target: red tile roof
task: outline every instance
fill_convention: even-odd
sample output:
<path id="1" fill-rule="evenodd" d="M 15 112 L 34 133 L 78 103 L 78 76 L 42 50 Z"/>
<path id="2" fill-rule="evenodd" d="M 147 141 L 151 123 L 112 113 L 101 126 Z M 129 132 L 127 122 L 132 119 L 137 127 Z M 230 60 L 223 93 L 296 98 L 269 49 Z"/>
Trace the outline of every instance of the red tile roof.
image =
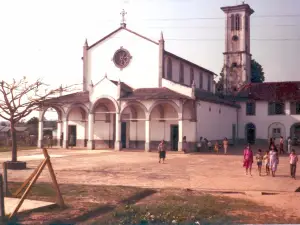
<path id="1" fill-rule="evenodd" d="M 244 85 L 236 95 L 236 97 L 246 98 L 254 100 L 271 101 L 284 101 L 288 100 L 291 101 L 296 100 L 300 100 L 300 82 L 298 81 L 295 82 L 292 81 L 288 82 L 275 82 L 255 83 L 251 83 Z"/>
<path id="2" fill-rule="evenodd" d="M 128 95 L 121 98 L 121 100 L 143 100 L 162 99 L 192 99 L 189 97 L 173 91 L 165 87 L 161 87 L 163 88 L 141 88 L 133 90 L 133 92 L 128 94 Z"/>

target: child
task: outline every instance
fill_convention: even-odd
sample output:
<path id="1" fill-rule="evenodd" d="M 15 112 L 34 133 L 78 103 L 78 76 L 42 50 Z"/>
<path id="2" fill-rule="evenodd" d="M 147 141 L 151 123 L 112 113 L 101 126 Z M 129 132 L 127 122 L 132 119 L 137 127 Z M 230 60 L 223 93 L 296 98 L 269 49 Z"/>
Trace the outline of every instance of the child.
<path id="1" fill-rule="evenodd" d="M 266 175 L 269 175 L 270 174 L 269 159 L 269 151 L 266 151 L 264 157 L 263 158 L 265 166 L 266 171 Z"/>
<path id="2" fill-rule="evenodd" d="M 290 167 L 291 177 L 295 179 L 297 178 L 295 176 L 296 172 L 296 167 L 298 160 L 298 158 L 296 154 L 294 149 L 292 149 L 291 153 L 289 157 L 290 157 Z"/>
<path id="3" fill-rule="evenodd" d="M 273 147 L 272 145 L 271 150 L 269 153 L 270 164 L 270 168 L 272 172 L 272 176 L 275 177 L 275 174 L 277 170 L 277 167 L 279 163 L 278 151 L 275 148 L 274 150 L 274 145 Z"/>
<path id="4" fill-rule="evenodd" d="M 256 153 L 256 158 L 259 174 L 260 177 L 261 175 L 262 161 L 263 160 L 262 151 L 263 150 L 259 149 L 257 155 Z"/>
<path id="5" fill-rule="evenodd" d="M 214 149 L 217 154 L 219 150 L 219 145 L 218 141 L 217 141 L 214 146 Z"/>

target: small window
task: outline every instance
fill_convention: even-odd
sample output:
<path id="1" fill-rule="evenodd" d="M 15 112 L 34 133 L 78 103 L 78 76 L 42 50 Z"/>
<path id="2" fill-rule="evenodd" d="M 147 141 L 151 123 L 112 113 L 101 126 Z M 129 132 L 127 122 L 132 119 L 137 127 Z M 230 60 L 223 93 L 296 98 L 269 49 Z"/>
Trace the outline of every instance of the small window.
<path id="1" fill-rule="evenodd" d="M 236 19 L 235 23 L 236 22 L 235 26 L 236 24 L 236 30 L 240 30 L 240 15 L 238 14 L 236 14 L 235 18 L 236 16 L 235 21 Z"/>
<path id="2" fill-rule="evenodd" d="M 231 67 L 234 68 L 236 68 L 237 67 L 237 63 L 235 62 L 233 62 Z"/>
<path id="3" fill-rule="evenodd" d="M 234 15 L 232 14 L 230 19 L 231 23 L 231 29 L 233 32 L 235 25 L 234 27 L 235 22 L 234 19 Z"/>
<path id="4" fill-rule="evenodd" d="M 284 110 L 284 106 L 285 106 L 283 102 L 270 102 L 268 105 L 269 116 L 270 115 L 283 115 L 285 114 Z"/>
<path id="5" fill-rule="evenodd" d="M 247 102 L 246 105 L 246 115 L 255 115 L 255 102 Z"/>
<path id="6" fill-rule="evenodd" d="M 183 84 L 184 82 L 184 67 L 183 63 L 180 63 L 180 69 L 179 82 Z"/>
<path id="7" fill-rule="evenodd" d="M 203 89 L 203 74 L 204 73 L 200 72 L 199 84 L 199 88 L 202 89 Z"/>
<path id="8" fill-rule="evenodd" d="M 300 115 L 300 102 L 290 102 L 290 111 L 292 115 Z"/>
<path id="9" fill-rule="evenodd" d="M 169 56 L 167 63 L 167 79 L 172 80 L 172 61 L 170 57 Z"/>
<path id="10" fill-rule="evenodd" d="M 190 85 L 192 85 L 194 80 L 194 72 L 193 68 L 190 68 Z"/>

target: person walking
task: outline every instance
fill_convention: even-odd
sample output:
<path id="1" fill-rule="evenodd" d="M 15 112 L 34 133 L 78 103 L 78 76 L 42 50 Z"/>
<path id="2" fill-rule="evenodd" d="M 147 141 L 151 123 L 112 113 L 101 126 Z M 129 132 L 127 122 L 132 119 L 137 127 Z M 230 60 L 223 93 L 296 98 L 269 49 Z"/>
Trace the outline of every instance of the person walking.
<path id="1" fill-rule="evenodd" d="M 263 150 L 259 149 L 256 155 L 256 159 L 258 168 L 259 176 L 261 176 L 261 172 L 263 159 L 262 151 Z"/>
<path id="2" fill-rule="evenodd" d="M 183 139 L 182 143 L 183 151 L 185 154 L 187 153 L 188 149 L 187 141 L 186 140 L 186 136 L 184 136 Z"/>
<path id="3" fill-rule="evenodd" d="M 223 141 L 224 154 L 227 154 L 228 144 L 228 139 L 225 137 Z"/>
<path id="4" fill-rule="evenodd" d="M 158 146 L 159 158 L 159 162 L 160 164 L 162 159 L 163 163 L 165 162 L 166 154 L 166 149 L 165 144 L 163 139 Z"/>
<path id="5" fill-rule="evenodd" d="M 271 150 L 271 146 L 275 144 L 274 141 L 275 140 L 271 137 L 269 140 L 269 150 Z"/>
<path id="6" fill-rule="evenodd" d="M 269 152 L 270 162 L 270 167 L 272 174 L 272 175 L 274 178 L 277 170 L 277 167 L 279 163 L 278 151 L 279 150 L 275 149 L 274 145 L 272 146 L 271 147 L 271 151 Z"/>
<path id="7" fill-rule="evenodd" d="M 243 166 L 245 167 L 246 171 L 245 171 L 247 176 L 248 174 L 248 169 L 251 176 L 252 176 L 251 172 L 252 170 L 253 158 L 253 154 L 252 150 L 250 146 L 250 144 L 248 144 L 248 145 L 244 150 L 244 162 Z"/>
<path id="8" fill-rule="evenodd" d="M 282 136 L 280 137 L 279 150 L 280 148 L 279 154 L 284 154 L 285 153 L 284 148 L 284 140 Z"/>
<path id="9" fill-rule="evenodd" d="M 293 148 L 289 157 L 290 159 L 290 169 L 291 177 L 295 179 L 296 179 L 296 167 L 298 160 L 298 156 L 297 156 L 295 151 Z"/>

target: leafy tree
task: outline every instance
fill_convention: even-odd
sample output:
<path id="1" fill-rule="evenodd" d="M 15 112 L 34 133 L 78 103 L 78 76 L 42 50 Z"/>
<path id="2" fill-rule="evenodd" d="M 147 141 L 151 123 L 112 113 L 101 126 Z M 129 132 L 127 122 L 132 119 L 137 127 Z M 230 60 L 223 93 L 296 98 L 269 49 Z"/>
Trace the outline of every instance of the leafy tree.
<path id="1" fill-rule="evenodd" d="M 34 117 L 30 118 L 27 122 L 27 124 L 38 124 L 39 120 L 37 117 Z"/>
<path id="2" fill-rule="evenodd" d="M 16 131 L 15 127 L 18 122 L 27 116 L 33 111 L 38 109 L 42 105 L 43 101 L 53 96 L 57 93 L 64 91 L 70 91 L 70 86 L 64 88 L 60 87 L 56 89 L 48 90 L 42 87 L 48 86 L 39 79 L 33 83 L 29 83 L 25 77 L 24 77 L 18 81 L 15 80 L 11 83 L 4 81 L 5 80 L 0 81 L 0 117 L 10 122 L 10 129 L 12 140 L 12 148 L 11 146 L 12 154 L 12 161 L 13 163 L 17 162 L 17 142 Z"/>
<path id="3" fill-rule="evenodd" d="M 253 59 L 251 61 L 251 82 L 254 83 L 263 83 L 265 80 L 263 68 L 258 62 Z"/>

